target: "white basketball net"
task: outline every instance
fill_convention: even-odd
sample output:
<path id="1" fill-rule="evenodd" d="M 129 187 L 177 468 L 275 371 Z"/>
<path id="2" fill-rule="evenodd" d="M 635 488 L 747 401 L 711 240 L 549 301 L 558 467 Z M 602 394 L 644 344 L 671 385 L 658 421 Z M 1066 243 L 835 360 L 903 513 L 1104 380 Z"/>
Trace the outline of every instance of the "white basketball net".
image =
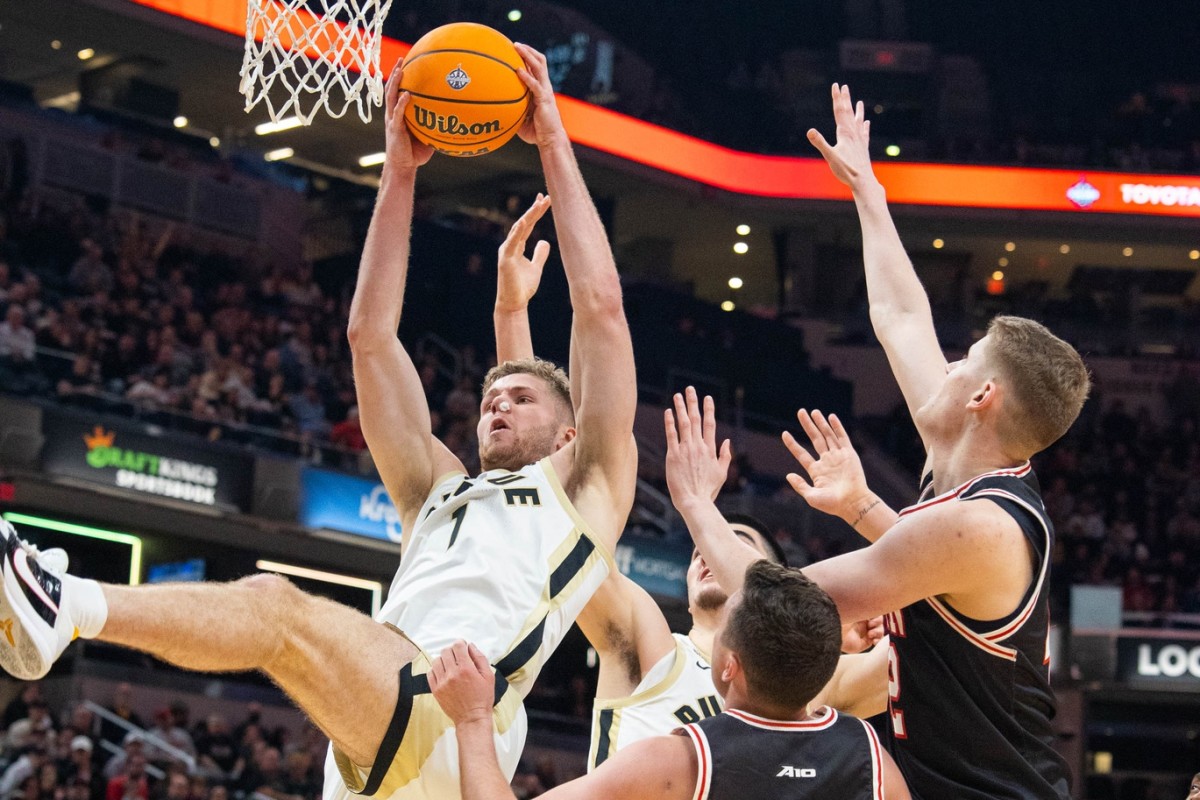
<path id="1" fill-rule="evenodd" d="M 240 89 L 246 100 L 245 111 L 264 101 L 273 122 L 294 115 L 305 125 L 310 124 L 317 111 L 323 108 L 331 117 L 340 118 L 353 105 L 364 122 L 370 122 L 373 107 L 383 105 L 384 80 L 379 68 L 382 25 L 393 0 L 247 0 L 247 31 Z"/>

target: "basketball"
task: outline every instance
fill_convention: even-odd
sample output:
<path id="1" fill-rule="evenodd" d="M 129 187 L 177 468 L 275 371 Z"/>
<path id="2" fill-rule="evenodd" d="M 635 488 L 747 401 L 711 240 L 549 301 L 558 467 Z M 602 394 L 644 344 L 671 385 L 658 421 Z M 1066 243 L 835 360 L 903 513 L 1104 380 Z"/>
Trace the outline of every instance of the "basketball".
<path id="1" fill-rule="evenodd" d="M 473 23 L 453 23 L 431 30 L 416 42 L 404 61 L 401 89 L 411 93 L 411 101 L 405 113 L 406 121 L 415 138 L 443 153 L 454 156 L 475 156 L 494 151 L 506 143 L 517 131 L 525 117 L 529 105 L 528 90 L 515 72 L 525 64 L 510 40 L 493 28 Z"/>

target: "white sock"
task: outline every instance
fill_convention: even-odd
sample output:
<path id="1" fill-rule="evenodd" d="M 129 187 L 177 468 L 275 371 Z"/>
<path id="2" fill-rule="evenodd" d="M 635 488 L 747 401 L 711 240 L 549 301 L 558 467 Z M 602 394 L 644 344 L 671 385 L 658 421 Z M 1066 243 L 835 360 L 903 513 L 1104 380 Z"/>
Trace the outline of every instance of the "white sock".
<path id="1" fill-rule="evenodd" d="M 79 578 L 68 574 L 63 576 L 63 597 L 69 602 L 68 617 L 77 630 L 79 638 L 92 639 L 99 635 L 107 621 L 108 605 L 100 584 L 95 580 Z"/>

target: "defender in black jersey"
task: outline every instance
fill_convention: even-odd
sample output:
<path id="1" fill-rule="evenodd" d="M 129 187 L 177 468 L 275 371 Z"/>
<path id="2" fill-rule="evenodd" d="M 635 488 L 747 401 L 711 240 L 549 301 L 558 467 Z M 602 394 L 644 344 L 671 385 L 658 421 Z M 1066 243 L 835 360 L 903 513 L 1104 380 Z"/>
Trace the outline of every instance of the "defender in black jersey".
<path id="1" fill-rule="evenodd" d="M 747 569 L 741 590 L 729 598 L 714 642 L 713 681 L 728 706 L 726 712 L 675 731 L 675 735 L 654 737 L 630 744 L 585 776 L 557 787 L 544 795 L 547 799 L 612 798 L 679 800 L 819 800 L 905 800 L 910 796 L 895 764 L 865 722 L 825 707 L 810 712 L 808 705 L 836 669 L 842 634 L 837 610 L 829 596 L 799 572 L 760 559 Z M 497 764 L 490 719 L 495 680 L 487 660 L 475 647 L 460 641 L 440 656 L 429 672 L 431 690 L 455 726 L 464 800 L 510 800 L 514 797 Z"/>
<path id="2" fill-rule="evenodd" d="M 1028 460 L 1067 431 L 1083 405 L 1091 382 L 1078 352 L 1035 321 L 998 316 L 962 359 L 950 364 L 940 350 L 928 301 L 888 212 L 884 189 L 874 176 L 869 156 L 869 128 L 861 101 L 855 107 L 845 86 L 833 85 L 836 146 L 813 129 L 808 135 L 839 179 L 851 188 L 863 230 L 863 250 L 871 317 L 927 451 L 923 501 L 897 516 L 864 488 L 836 511 L 874 544 L 804 569 L 834 598 L 844 619 L 855 620 L 890 612 L 889 688 L 892 749 L 915 798 L 1062 800 L 1070 796 L 1067 765 L 1053 750 L 1054 697 L 1049 685 L 1046 651 L 1048 575 L 1053 536 Z M 838 446 L 844 432 L 831 431 L 813 442 L 815 448 Z"/>

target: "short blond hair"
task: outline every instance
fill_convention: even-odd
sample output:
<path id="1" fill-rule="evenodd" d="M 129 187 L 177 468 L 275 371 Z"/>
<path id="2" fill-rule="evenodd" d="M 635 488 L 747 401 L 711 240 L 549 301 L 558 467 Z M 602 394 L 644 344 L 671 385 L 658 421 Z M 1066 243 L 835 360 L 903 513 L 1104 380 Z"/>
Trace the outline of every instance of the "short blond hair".
<path id="1" fill-rule="evenodd" d="M 552 362 L 534 357 L 503 362 L 490 369 L 483 379 L 482 394 L 486 395 L 495 382 L 501 378 L 516 374 L 527 374 L 541 379 L 548 385 L 566 413 L 566 417 L 573 426 L 574 422 L 574 411 L 570 391 L 569 378 L 562 368 Z"/>
<path id="2" fill-rule="evenodd" d="M 994 318 L 988 326 L 989 351 L 1014 403 L 1013 411 L 1000 423 L 1003 438 L 1029 451 L 1031 455 L 1044 449 L 1065 434 L 1078 416 L 1088 395 L 1091 383 L 1087 368 L 1075 348 L 1053 334 L 1044 326 L 1032 320 L 1002 314 Z"/>

